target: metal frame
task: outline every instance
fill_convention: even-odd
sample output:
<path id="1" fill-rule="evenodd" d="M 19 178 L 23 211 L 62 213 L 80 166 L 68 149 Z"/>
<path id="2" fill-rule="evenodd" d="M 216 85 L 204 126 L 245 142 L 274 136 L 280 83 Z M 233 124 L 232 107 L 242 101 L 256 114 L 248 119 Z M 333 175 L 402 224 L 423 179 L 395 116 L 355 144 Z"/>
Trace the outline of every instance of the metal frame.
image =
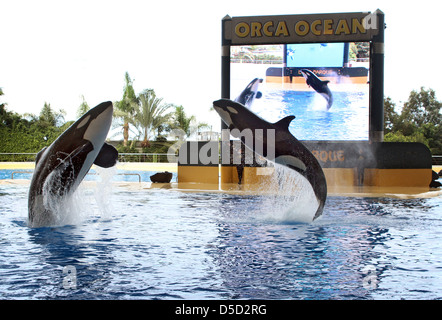
<path id="1" fill-rule="evenodd" d="M 383 104 L 384 88 L 384 34 L 385 22 L 384 13 L 378 9 L 374 13 L 366 12 L 306 15 L 265 16 L 247 17 L 231 17 L 227 14 L 222 20 L 221 88 L 221 98 L 230 99 L 230 49 L 232 45 L 259 44 L 281 44 L 341 42 L 370 41 L 369 100 L 369 142 L 382 142 L 384 134 L 384 108 Z M 290 35 L 286 34 L 276 36 L 276 32 L 272 35 L 267 31 L 276 29 L 277 21 L 281 22 Z M 361 20 L 364 24 L 364 32 L 355 27 L 348 27 L 353 23 L 358 22 L 358 28 Z M 299 34 L 303 25 L 311 27 L 310 34 Z M 336 22 L 342 28 L 338 30 L 325 29 Z M 322 33 L 318 35 L 318 29 L 312 29 L 315 23 L 323 27 Z M 226 125 L 221 120 L 221 129 L 227 129 Z M 239 30 L 245 31 L 239 35 L 234 33 Z M 298 34 L 289 27 L 297 29 Z M 249 30 L 255 30 L 255 35 Z"/>

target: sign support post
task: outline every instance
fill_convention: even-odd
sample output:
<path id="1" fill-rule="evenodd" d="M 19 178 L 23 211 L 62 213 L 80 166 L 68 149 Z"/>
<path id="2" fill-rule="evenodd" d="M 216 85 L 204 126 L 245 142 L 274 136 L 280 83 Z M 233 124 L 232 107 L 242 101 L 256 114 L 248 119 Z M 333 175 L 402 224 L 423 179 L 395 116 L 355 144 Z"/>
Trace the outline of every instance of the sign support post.
<path id="1" fill-rule="evenodd" d="M 230 28 L 232 19 L 228 14 L 222 19 L 222 46 L 221 51 L 222 49 L 221 56 L 221 97 L 226 99 L 230 99 L 230 46 L 231 42 L 226 35 L 231 32 Z M 227 125 L 221 120 L 221 129 L 227 129 Z"/>
<path id="2" fill-rule="evenodd" d="M 374 36 L 372 41 L 370 44 L 370 75 L 369 79 L 370 83 L 369 104 L 370 102 L 369 115 L 369 142 L 382 142 L 384 134 L 384 52 L 384 13 L 378 9 L 370 17 L 370 22 L 366 21 L 366 26 L 369 27 L 379 28 L 377 35 Z"/>

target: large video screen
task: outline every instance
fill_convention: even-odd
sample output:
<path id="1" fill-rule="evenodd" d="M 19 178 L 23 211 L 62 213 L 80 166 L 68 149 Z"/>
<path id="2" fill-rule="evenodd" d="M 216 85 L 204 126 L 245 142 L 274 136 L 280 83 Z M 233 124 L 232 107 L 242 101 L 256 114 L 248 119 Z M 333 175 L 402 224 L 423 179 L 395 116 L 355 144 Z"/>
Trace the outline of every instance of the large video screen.
<path id="1" fill-rule="evenodd" d="M 355 43 L 331 43 L 237 46 L 231 46 L 231 98 L 235 100 L 253 79 L 258 78 L 264 80 L 259 85 L 259 90 L 262 94 L 261 98 L 255 99 L 250 107 L 252 111 L 269 122 L 275 122 L 289 115 L 297 116 L 288 129 L 298 140 L 336 140 L 341 141 L 369 139 L 369 42 L 357 42 Z"/>
<path id="2" fill-rule="evenodd" d="M 318 67 L 316 68 L 325 67 L 336 67 L 341 68 L 344 64 L 344 58 L 346 43 L 315 43 L 313 44 L 291 44 L 287 45 L 286 54 L 287 67 Z"/>

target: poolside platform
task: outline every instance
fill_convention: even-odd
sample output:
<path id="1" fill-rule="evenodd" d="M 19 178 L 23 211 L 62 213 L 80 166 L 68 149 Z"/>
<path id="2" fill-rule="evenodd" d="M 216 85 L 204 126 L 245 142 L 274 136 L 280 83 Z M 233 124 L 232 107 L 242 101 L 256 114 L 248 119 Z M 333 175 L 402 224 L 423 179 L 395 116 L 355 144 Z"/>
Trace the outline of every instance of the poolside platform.
<path id="1" fill-rule="evenodd" d="M 224 193 L 242 195 L 267 195 L 276 194 L 277 191 L 258 183 L 246 184 L 231 183 L 227 182 L 213 183 L 183 182 L 160 183 L 142 182 L 113 181 L 113 186 L 132 189 L 143 190 L 159 190 L 159 189 L 180 191 L 185 192 L 197 192 Z M 421 187 L 409 187 L 387 186 L 382 187 L 370 186 L 346 186 L 328 185 L 328 196 L 361 197 L 383 197 L 404 199 L 423 198 L 428 198 L 442 196 L 442 188 L 437 188 L 433 189 Z M 179 171 L 177 163 L 139 163 L 127 162 L 127 163 L 117 163 L 117 170 L 138 171 L 155 171 L 160 172 L 164 171 L 175 172 Z M 36 165 L 32 162 L 0 162 L 0 170 L 33 170 Z M 25 185 L 30 183 L 30 180 L 14 179 L 4 179 L 0 181 L 0 185 Z M 432 169 L 437 172 L 442 171 L 442 166 L 433 166 Z M 86 186 L 92 186 L 97 183 L 93 181 L 84 181 Z M 221 165 L 218 170 L 221 172 Z"/>
<path id="2" fill-rule="evenodd" d="M 162 171 L 177 172 L 177 163 L 156 163 L 134 162 L 117 162 L 117 169 L 121 170 L 136 171 Z M 0 162 L 0 170 L 32 170 L 36 167 L 34 162 Z"/>
<path id="3" fill-rule="evenodd" d="M 129 182 L 113 181 L 113 186 L 119 188 L 125 188 L 133 190 L 165 190 L 195 193 L 220 193 L 236 195 L 275 195 L 276 193 L 269 190 L 264 190 L 261 188 L 245 188 L 236 184 L 231 184 L 230 188 L 220 189 L 218 184 L 190 183 L 176 183 L 178 182 L 166 183 L 136 182 Z M 384 198 L 409 199 L 442 197 L 442 189 L 417 188 L 399 187 L 369 187 L 333 187 L 328 189 L 328 197 Z M 1 179 L 0 185 L 29 185 L 31 180 L 15 179 Z M 92 188 L 98 184 L 94 181 L 83 181 L 84 186 Z"/>

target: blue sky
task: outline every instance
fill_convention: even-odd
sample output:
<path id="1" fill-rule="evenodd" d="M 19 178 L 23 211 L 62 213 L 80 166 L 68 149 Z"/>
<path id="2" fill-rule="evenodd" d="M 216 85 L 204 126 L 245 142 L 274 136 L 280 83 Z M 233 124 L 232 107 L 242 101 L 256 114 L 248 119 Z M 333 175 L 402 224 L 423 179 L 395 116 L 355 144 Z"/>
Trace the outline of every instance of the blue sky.
<path id="1" fill-rule="evenodd" d="M 21 113 L 29 112 L 38 114 L 46 100 L 55 109 L 62 108 L 67 111 L 67 120 L 73 120 L 83 94 L 90 106 L 94 106 L 103 101 L 121 99 L 124 82 L 124 74 L 127 70 L 134 80 L 135 91 L 139 92 L 146 88 L 152 88 L 168 102 L 184 106 L 188 113 L 196 115 L 199 120 L 219 125 L 217 113 L 208 111 L 213 101 L 220 98 L 221 74 L 220 66 L 221 42 L 221 19 L 226 15 L 239 16 L 374 11 L 378 8 L 385 12 L 387 27 L 385 34 L 385 95 L 393 98 L 397 102 L 406 101 L 411 90 L 424 86 L 435 89 L 439 99 L 442 100 L 440 25 L 442 4 L 437 1 L 401 2 L 371 1 L 270 1 L 160 1 L 156 2 L 127 0 L 123 1 L 13 1 L 1 0 L 0 5 L 1 48 L 0 53 L 0 85 L 6 93 L 2 100 L 8 103 L 8 109 Z"/>

